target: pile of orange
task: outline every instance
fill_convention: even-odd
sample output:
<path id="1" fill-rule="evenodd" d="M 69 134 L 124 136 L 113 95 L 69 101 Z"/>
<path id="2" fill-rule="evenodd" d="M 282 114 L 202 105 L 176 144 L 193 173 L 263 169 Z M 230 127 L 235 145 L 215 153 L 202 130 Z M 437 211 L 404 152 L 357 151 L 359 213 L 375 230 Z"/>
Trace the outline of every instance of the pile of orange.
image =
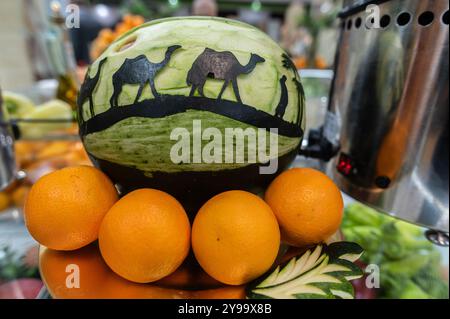
<path id="1" fill-rule="evenodd" d="M 126 282 L 140 283 L 182 281 L 186 276 L 182 265 L 192 246 L 193 257 L 207 274 L 219 282 L 235 286 L 241 286 L 261 276 L 273 266 L 277 258 L 281 239 L 293 246 L 304 247 L 324 242 L 338 230 L 342 217 L 343 203 L 340 191 L 326 175 L 313 169 L 299 168 L 288 170 L 276 178 L 269 187 L 263 199 L 251 193 L 237 190 L 225 192 L 215 196 L 203 205 L 196 215 L 191 227 L 188 217 L 182 205 L 169 194 L 155 189 L 142 189 L 131 192 L 120 199 L 112 182 L 100 171 L 92 167 L 80 166 L 60 170 L 44 176 L 32 187 L 25 204 L 25 220 L 31 235 L 40 243 L 47 248 L 41 257 L 41 271 L 48 266 L 43 260 L 56 260 L 59 265 L 72 250 L 82 249 L 90 257 L 85 261 L 87 266 L 91 263 L 108 265 L 97 272 L 98 279 L 86 280 L 87 289 L 106 276 L 104 269 L 111 270 Z M 100 254 L 90 253 L 89 245 L 98 240 Z"/>

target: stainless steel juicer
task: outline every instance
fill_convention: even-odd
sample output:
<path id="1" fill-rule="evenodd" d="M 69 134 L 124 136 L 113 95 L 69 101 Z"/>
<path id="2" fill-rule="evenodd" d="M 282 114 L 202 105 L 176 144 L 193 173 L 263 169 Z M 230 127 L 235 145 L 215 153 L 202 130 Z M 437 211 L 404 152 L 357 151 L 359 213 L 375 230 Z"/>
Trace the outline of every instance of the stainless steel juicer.
<path id="1" fill-rule="evenodd" d="M 342 23 L 335 67 L 335 76 L 330 97 L 329 113 L 324 129 L 325 137 L 339 148 L 339 154 L 328 164 L 327 171 L 343 191 L 353 197 L 377 209 L 399 218 L 429 228 L 428 237 L 438 244 L 448 245 L 449 217 L 449 33 L 448 17 L 449 2 L 445 0 L 402 0 L 378 1 L 346 0 L 340 16 Z"/>

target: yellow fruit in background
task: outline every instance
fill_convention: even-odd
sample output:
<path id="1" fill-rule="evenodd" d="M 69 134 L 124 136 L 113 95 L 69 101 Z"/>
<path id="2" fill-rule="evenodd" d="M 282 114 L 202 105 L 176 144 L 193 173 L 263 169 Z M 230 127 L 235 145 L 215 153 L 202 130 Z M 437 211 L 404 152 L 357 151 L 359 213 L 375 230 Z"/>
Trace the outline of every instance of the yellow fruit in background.
<path id="1" fill-rule="evenodd" d="M 56 142 L 51 142 L 47 145 L 39 150 L 36 155 L 36 160 L 40 160 L 47 159 L 52 157 L 63 156 L 63 155 L 68 153 L 73 142 L 67 141 L 54 141 Z"/>
<path id="2" fill-rule="evenodd" d="M 97 59 L 107 48 L 111 43 L 123 34 L 127 32 L 136 27 L 145 23 L 145 19 L 141 16 L 137 15 L 132 15 L 128 14 L 123 17 L 123 20 L 116 25 L 114 30 L 108 29 L 102 29 L 99 33 L 97 37 L 93 42 L 91 46 L 90 55 L 93 60 Z"/>
<path id="3" fill-rule="evenodd" d="M 74 250 L 82 247 L 96 240 L 102 219 L 107 212 L 118 199 L 118 195 L 114 186 L 107 176 L 97 169 L 89 166 L 78 166 L 65 168 L 46 175 L 39 179 L 32 187 L 25 201 L 24 214 L 26 225 L 33 238 L 46 247 L 57 250 Z"/>
<path id="4" fill-rule="evenodd" d="M 182 263 L 188 254 L 190 246 L 190 224 L 185 211 L 179 202 L 167 193 L 152 189 L 140 189 L 127 194 L 112 207 L 103 220 L 99 235 L 99 243 L 101 254 L 110 268 L 119 275 L 133 282 L 144 283 L 156 281 L 174 272 Z"/>
<path id="5" fill-rule="evenodd" d="M 23 119 L 28 120 L 43 120 L 41 119 L 50 120 L 48 119 L 66 120 L 61 122 L 48 123 L 44 122 L 39 123 L 27 122 L 20 122 L 19 126 L 22 138 L 41 138 L 52 131 L 68 129 L 72 126 L 71 120 L 73 118 L 71 106 L 64 101 L 55 99 L 45 103 L 36 107 L 33 112 L 27 114 Z"/>
<path id="6" fill-rule="evenodd" d="M 280 226 L 283 240 L 292 245 L 299 247 L 317 244 L 325 241 L 338 230 L 342 220 L 344 207 L 341 192 L 331 179 L 321 172 L 310 168 L 295 168 L 284 172 L 275 179 L 270 185 L 265 194 L 265 199 L 273 211 L 276 216 Z"/>
<path id="7" fill-rule="evenodd" d="M 11 92 L 5 91 L 2 93 L 3 101 L 3 110 L 7 118 L 17 119 L 22 118 L 35 111 L 35 107 L 34 103 L 30 99 L 25 96 Z"/>
<path id="8" fill-rule="evenodd" d="M 218 195 L 209 200 L 199 211 L 194 220 L 192 231 L 192 244 L 195 257 L 204 270 L 212 277 L 221 282 L 231 285 L 240 285 L 248 282 L 258 277 L 264 273 L 272 266 L 278 253 L 280 242 L 279 226 L 271 209 L 262 199 L 255 195 L 244 191 L 229 191 Z"/>

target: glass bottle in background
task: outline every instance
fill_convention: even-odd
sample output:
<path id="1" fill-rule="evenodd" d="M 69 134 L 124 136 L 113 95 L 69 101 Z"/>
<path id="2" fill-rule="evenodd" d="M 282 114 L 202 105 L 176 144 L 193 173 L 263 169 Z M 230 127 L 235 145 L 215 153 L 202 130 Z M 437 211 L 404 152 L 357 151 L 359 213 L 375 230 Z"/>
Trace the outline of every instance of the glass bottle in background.
<path id="1" fill-rule="evenodd" d="M 337 23 L 338 21 L 337 16 L 342 6 L 341 0 L 317 0 L 312 3 L 310 10 L 311 21 L 310 26 L 314 35 L 314 42 L 313 49 L 311 52 L 310 60 L 313 64 L 312 67 L 320 69 L 325 69 L 332 68 L 333 63 L 338 40 L 338 27 Z"/>
<path id="2" fill-rule="evenodd" d="M 306 1 L 302 0 L 293 0 L 287 9 L 285 13 L 284 23 L 282 27 L 282 45 L 289 53 L 292 57 L 295 64 L 298 69 L 302 69 L 308 66 L 308 58 L 310 54 L 313 39 L 309 31 L 302 23 L 303 18 L 307 13 Z"/>
<path id="3" fill-rule="evenodd" d="M 294 0 L 288 8 L 285 17 L 285 24 L 283 27 L 283 46 L 292 56 L 295 64 L 299 69 L 308 68 L 318 68 L 320 69 L 331 68 L 334 58 L 334 54 L 337 43 L 337 32 L 334 25 L 337 20 L 336 17 L 340 7 L 341 0 L 316 0 L 312 1 L 302 0 Z"/>
<path id="4" fill-rule="evenodd" d="M 8 124 L 8 114 L 6 114 L 6 108 L 3 107 L 3 102 L 1 88 L 0 90 L 0 191 L 2 190 L 11 184 L 15 177 L 16 168 L 14 155 L 13 136 L 11 128 Z M 0 207 L 0 211 L 2 210 Z"/>
<path id="5" fill-rule="evenodd" d="M 76 101 L 79 88 L 79 83 L 76 71 L 76 65 L 73 48 L 65 22 L 65 17 L 62 13 L 60 1 L 52 1 L 50 4 L 50 27 L 47 33 L 47 42 L 52 64 L 57 75 L 58 84 L 56 96 L 57 98 L 66 102 L 71 105 L 74 110 L 76 107 Z"/>

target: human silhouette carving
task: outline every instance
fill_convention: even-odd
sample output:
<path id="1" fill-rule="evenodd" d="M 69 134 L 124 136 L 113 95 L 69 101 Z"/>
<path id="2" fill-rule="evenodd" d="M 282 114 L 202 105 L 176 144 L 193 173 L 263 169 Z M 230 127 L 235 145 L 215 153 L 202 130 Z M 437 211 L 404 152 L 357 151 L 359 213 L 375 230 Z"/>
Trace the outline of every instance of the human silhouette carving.
<path id="1" fill-rule="evenodd" d="M 83 83 L 80 89 L 77 102 L 80 107 L 81 107 L 86 100 L 87 99 L 89 99 L 89 102 L 90 114 L 92 118 L 95 114 L 94 115 L 93 98 L 93 93 L 98 82 L 103 64 L 106 62 L 107 58 L 104 58 L 104 59 L 100 61 L 96 75 L 93 78 L 89 77 L 89 72 L 87 72 Z"/>
<path id="2" fill-rule="evenodd" d="M 227 86 L 231 82 L 237 101 L 242 104 L 237 82 L 237 77 L 242 74 L 248 74 L 252 72 L 258 63 L 265 62 L 265 59 L 256 54 L 252 53 L 249 62 L 245 65 L 241 65 L 235 56 L 230 51 L 220 52 L 207 48 L 206 48 L 196 59 L 188 73 L 187 78 L 187 84 L 192 86 L 190 96 L 193 96 L 196 90 L 198 89 L 199 94 L 204 97 L 204 86 L 208 77 L 216 79 L 224 80 L 223 86 L 219 94 L 218 99 L 220 100 Z"/>
<path id="3" fill-rule="evenodd" d="M 280 117 L 278 118 L 283 118 L 288 104 L 288 92 L 286 84 L 287 77 L 283 75 L 279 82 L 280 82 L 281 92 L 280 100 L 278 106 L 276 107 L 275 116 Z"/>
<path id="4" fill-rule="evenodd" d="M 168 64 L 173 53 L 182 46 L 178 45 L 174 45 L 167 48 L 164 59 L 158 63 L 154 63 L 148 60 L 148 58 L 144 55 L 140 55 L 132 59 L 126 59 L 120 68 L 113 74 L 113 94 L 110 100 L 110 103 L 112 107 L 118 106 L 118 99 L 124 84 L 139 84 L 139 89 L 136 97 L 134 103 L 137 103 L 146 84 L 149 83 L 153 96 L 156 98 L 160 94 L 156 91 L 154 79 L 158 72 Z"/>

